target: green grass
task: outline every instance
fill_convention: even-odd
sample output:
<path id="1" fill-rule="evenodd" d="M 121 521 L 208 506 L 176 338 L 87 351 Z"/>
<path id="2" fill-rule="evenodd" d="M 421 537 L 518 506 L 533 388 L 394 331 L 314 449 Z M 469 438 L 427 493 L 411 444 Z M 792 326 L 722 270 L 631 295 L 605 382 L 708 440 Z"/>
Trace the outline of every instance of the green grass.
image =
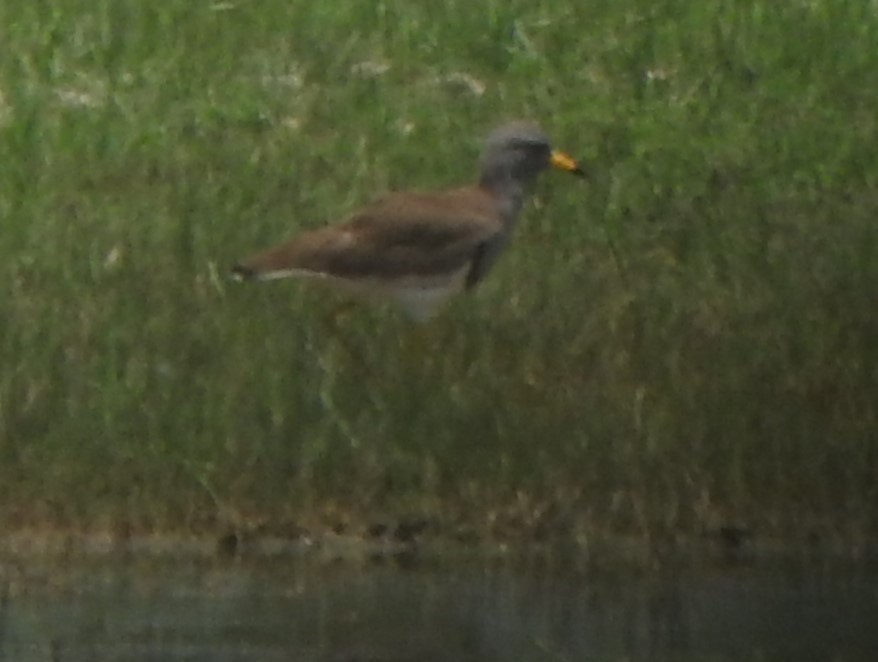
<path id="1" fill-rule="evenodd" d="M 878 535 L 878 14 L 868 2 L 527 1 L 416 3 L 393 0 L 355 8 L 295 0 L 234 1 L 49 0 L 0 6 L 0 162 L 0 276 L 0 520 L 3 526 L 212 530 L 236 520 L 281 530 L 295 523 L 343 525 L 403 514 L 429 517 L 476 536 L 626 534 L 649 540 L 735 524 L 788 540 L 817 535 L 861 547 Z M 587 185 L 555 174 L 542 179 L 509 251 L 484 286 L 422 329 L 383 309 L 360 308 L 333 321 L 334 300 L 294 282 L 243 287 L 226 281 L 226 267 L 243 254 L 337 217 L 385 189 L 453 185 L 473 178 L 481 135 L 514 116 L 539 119 L 560 147 L 581 157 L 593 177 Z M 459 74 L 485 86 L 479 95 Z"/>

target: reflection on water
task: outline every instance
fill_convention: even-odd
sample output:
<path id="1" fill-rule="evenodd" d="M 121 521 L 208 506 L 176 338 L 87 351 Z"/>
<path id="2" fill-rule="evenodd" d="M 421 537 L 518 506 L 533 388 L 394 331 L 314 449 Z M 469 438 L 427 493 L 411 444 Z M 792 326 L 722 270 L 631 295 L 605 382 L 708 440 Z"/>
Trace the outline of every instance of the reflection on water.
<path id="1" fill-rule="evenodd" d="M 25 662 L 32 660 L 282 660 L 348 662 L 506 660 L 588 661 L 637 660 L 822 660 L 878 661 L 878 573 L 797 567 L 717 568 L 648 574 L 633 572 L 567 574 L 503 564 L 401 567 L 391 564 L 318 563 L 292 559 L 255 560 L 116 560 L 91 558 L 74 562 L 1 562 L 0 581 L 0 659 Z"/>

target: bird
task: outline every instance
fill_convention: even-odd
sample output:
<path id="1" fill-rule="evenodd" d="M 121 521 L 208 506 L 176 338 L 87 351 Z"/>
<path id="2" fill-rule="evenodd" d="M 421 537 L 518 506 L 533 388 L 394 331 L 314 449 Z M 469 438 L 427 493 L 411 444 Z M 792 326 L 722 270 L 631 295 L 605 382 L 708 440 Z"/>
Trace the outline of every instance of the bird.
<path id="1" fill-rule="evenodd" d="M 509 241 L 525 201 L 539 173 L 551 167 L 585 178 L 586 172 L 574 158 L 552 147 L 547 135 L 536 123 L 518 120 L 504 124 L 489 133 L 482 149 L 478 181 L 471 185 L 437 191 L 401 191 L 387 193 L 338 222 L 305 231 L 276 246 L 247 257 L 233 266 L 230 273 L 236 280 L 266 280 L 293 277 L 322 281 L 355 297 L 391 302 L 416 322 L 430 319 L 453 294 L 474 289 L 490 272 Z"/>

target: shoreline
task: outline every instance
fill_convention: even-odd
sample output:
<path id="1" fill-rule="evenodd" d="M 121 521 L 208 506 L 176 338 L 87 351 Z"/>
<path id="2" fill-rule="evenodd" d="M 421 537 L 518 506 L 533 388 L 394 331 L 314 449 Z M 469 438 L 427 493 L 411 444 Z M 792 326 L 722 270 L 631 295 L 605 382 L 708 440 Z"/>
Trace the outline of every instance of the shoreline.
<path id="1" fill-rule="evenodd" d="M 757 539 L 720 532 L 696 537 L 688 536 L 657 542 L 622 536 L 596 536 L 592 539 L 575 541 L 561 538 L 537 542 L 528 542 L 492 539 L 466 542 L 433 533 L 400 538 L 392 530 L 380 535 L 370 531 L 360 535 L 325 531 L 286 536 L 266 532 L 226 531 L 189 533 L 171 530 L 138 534 L 106 530 L 81 531 L 24 527 L 0 533 L 0 563 L 33 560 L 80 560 L 118 558 L 150 560 L 186 559 L 200 561 L 231 559 L 265 561 L 280 559 L 351 563 L 398 562 L 403 565 L 426 563 L 452 563 L 460 561 L 542 560 L 565 567 L 585 569 L 624 567 L 643 570 L 720 565 L 753 566 L 780 561 L 794 561 L 832 565 L 837 563 L 868 567 L 878 562 L 878 548 L 873 544 L 851 545 L 841 541 L 827 542 Z"/>

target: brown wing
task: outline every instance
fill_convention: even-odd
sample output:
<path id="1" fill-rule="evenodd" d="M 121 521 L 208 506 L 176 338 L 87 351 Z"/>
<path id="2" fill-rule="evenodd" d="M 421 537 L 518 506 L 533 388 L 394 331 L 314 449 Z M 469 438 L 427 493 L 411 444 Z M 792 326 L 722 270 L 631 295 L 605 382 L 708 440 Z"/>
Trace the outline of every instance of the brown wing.
<path id="1" fill-rule="evenodd" d="M 455 271 L 466 266 L 477 254 L 482 244 L 499 233 L 502 228 L 494 197 L 476 187 L 438 193 L 405 193 L 389 194 L 356 213 L 343 223 L 304 233 L 286 243 L 252 257 L 237 268 L 238 274 L 264 278 L 306 272 L 346 278 L 370 278 L 386 279 L 410 275 L 425 276 Z"/>

